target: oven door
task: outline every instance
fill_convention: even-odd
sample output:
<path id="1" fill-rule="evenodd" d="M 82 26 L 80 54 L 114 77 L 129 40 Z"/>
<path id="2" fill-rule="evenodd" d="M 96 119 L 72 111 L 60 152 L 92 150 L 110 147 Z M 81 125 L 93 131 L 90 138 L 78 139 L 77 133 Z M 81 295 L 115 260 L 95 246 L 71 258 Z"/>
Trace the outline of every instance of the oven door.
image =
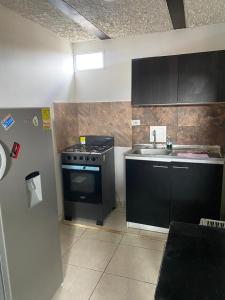
<path id="1" fill-rule="evenodd" d="M 101 170 L 100 166 L 73 165 L 67 165 L 62 165 L 63 175 L 63 185 L 64 197 L 66 201 L 75 202 L 90 203 L 97 204 L 101 203 L 102 198 L 101 195 Z"/>

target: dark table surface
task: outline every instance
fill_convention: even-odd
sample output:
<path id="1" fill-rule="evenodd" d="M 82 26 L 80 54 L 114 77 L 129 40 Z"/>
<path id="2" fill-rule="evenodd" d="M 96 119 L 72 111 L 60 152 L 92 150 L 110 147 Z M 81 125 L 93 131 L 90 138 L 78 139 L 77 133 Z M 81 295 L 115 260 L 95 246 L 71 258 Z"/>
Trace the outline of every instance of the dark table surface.
<path id="1" fill-rule="evenodd" d="M 225 300 L 225 230 L 221 229 L 213 228 L 190 224 L 173 222 L 170 226 L 169 234 L 162 263 L 158 282 L 155 295 L 155 300 Z"/>

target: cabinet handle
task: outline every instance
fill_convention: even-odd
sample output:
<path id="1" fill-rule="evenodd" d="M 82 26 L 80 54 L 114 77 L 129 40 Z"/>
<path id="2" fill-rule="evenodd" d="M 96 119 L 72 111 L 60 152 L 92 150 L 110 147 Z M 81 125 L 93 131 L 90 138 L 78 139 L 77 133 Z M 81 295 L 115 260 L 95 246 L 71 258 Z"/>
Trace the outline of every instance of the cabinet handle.
<path id="1" fill-rule="evenodd" d="M 186 170 L 190 168 L 186 166 L 173 166 L 173 169 L 186 169 Z"/>
<path id="2" fill-rule="evenodd" d="M 161 168 L 168 169 L 168 166 L 160 165 L 153 165 L 153 168 Z"/>

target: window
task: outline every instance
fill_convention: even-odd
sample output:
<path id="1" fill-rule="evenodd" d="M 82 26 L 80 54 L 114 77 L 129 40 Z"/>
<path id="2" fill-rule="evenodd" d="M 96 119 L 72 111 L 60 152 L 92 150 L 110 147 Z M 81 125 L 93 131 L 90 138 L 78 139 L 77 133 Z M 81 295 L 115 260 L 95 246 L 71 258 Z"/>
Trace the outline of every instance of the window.
<path id="1" fill-rule="evenodd" d="M 103 52 L 95 52 L 97 53 L 83 54 L 76 55 L 75 63 L 76 65 L 76 71 L 89 70 L 98 69 L 102 69 L 103 67 Z"/>

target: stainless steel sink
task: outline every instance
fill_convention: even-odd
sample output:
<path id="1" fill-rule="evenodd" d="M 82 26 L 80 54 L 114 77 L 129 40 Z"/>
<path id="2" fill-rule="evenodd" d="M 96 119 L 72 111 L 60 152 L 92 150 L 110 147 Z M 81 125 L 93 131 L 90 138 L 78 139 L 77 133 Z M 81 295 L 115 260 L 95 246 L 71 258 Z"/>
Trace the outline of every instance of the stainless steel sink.
<path id="1" fill-rule="evenodd" d="M 134 149 L 132 152 L 132 154 L 151 155 L 168 155 L 172 152 L 171 151 L 166 149 L 144 148 L 138 148 L 140 149 Z"/>

